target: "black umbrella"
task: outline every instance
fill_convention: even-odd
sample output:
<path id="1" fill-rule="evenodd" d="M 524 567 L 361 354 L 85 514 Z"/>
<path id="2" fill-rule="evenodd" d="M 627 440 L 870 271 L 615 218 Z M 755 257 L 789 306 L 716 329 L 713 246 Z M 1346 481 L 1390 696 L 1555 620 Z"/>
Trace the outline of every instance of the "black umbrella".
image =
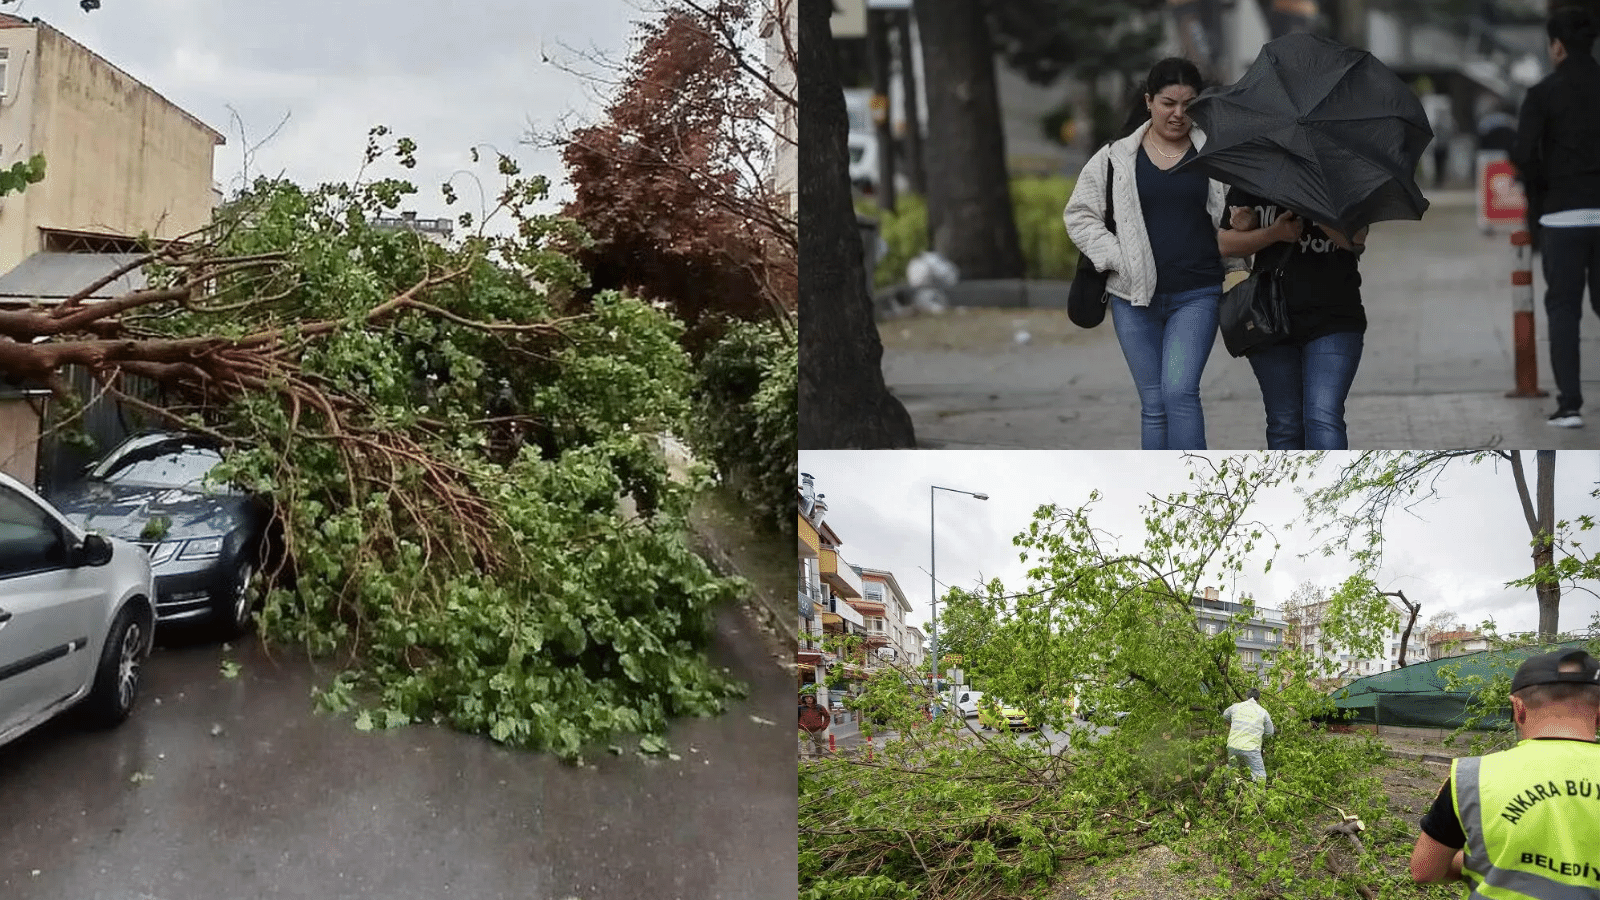
<path id="1" fill-rule="evenodd" d="M 1397 75 L 1369 53 L 1298 32 L 1269 41 L 1244 76 L 1233 85 L 1205 90 L 1189 107 L 1189 114 L 1206 135 L 1205 148 L 1184 165 L 1349 234 L 1374 221 L 1421 218 L 1429 204 L 1415 183 L 1416 164 L 1434 136 L 1419 100 Z"/>

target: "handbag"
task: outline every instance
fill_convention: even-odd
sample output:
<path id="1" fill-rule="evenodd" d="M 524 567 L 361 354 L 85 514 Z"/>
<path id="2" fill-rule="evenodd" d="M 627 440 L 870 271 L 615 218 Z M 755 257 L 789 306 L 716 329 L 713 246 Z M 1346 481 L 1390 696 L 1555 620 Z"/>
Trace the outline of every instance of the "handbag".
<path id="1" fill-rule="evenodd" d="M 1108 301 L 1107 286 L 1107 273 L 1097 270 L 1087 255 L 1080 251 L 1075 274 L 1070 286 L 1067 301 L 1068 318 L 1075 324 L 1084 328 L 1093 328 L 1104 320 Z M 1112 234 L 1116 233 L 1113 196 L 1111 158 L 1108 150 L 1106 165 L 1106 200 L 1104 221 L 1107 228 Z"/>
<path id="2" fill-rule="evenodd" d="M 1241 357 L 1258 348 L 1276 343 L 1289 336 L 1290 328 L 1284 284 L 1284 269 L 1297 244 L 1290 242 L 1274 266 L 1252 273 L 1243 281 L 1223 294 L 1219 309 L 1219 324 L 1226 348 L 1233 357 Z"/>

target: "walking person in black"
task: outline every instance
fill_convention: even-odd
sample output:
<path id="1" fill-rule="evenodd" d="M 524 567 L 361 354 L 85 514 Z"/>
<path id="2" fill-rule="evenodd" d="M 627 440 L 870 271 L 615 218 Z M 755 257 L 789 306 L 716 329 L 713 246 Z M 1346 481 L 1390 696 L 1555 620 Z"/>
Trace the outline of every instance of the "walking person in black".
<path id="1" fill-rule="evenodd" d="M 1585 287 L 1596 310 L 1600 315 L 1600 120 L 1593 106 L 1600 97 L 1600 66 L 1591 53 L 1598 29 L 1589 11 L 1579 8 L 1563 8 L 1552 13 L 1548 21 L 1549 53 L 1556 70 L 1528 91 L 1520 116 L 1516 141 L 1510 157 L 1522 176 L 1528 194 L 1530 227 L 1535 231 L 1542 256 L 1551 364 L 1558 392 L 1556 412 L 1547 419 L 1553 427 L 1582 427 L 1579 352 L 1579 328 Z"/>
<path id="2" fill-rule="evenodd" d="M 1365 247 L 1366 227 L 1349 238 L 1329 226 L 1306 222 L 1274 202 L 1233 187 L 1226 196 L 1231 214 L 1217 238 L 1224 256 L 1254 256 L 1253 270 L 1264 271 L 1283 263 L 1283 283 L 1291 334 L 1280 342 L 1252 349 L 1247 356 L 1263 393 L 1267 444 L 1270 450 L 1348 450 L 1345 406 L 1362 354 L 1367 321 L 1362 302 L 1358 260 Z"/>

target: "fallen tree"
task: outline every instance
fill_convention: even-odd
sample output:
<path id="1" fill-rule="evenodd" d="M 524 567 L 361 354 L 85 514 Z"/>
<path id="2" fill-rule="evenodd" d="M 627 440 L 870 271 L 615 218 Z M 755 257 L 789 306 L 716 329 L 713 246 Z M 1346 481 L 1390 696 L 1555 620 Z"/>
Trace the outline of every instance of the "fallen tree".
<path id="1" fill-rule="evenodd" d="M 348 668 L 323 698 L 336 709 L 362 705 L 361 725 L 436 721 L 575 759 L 585 746 L 623 732 L 660 733 L 670 715 L 713 713 L 737 689 L 703 657 L 714 607 L 737 591 L 689 550 L 683 536 L 693 483 L 672 479 L 655 435 L 683 431 L 691 376 L 677 320 L 657 307 L 609 291 L 577 310 L 564 306 L 586 276 L 560 248 L 584 241 L 572 222 L 534 212 L 547 187 L 503 156 L 496 162 L 506 185 L 475 233 L 450 248 L 379 224 L 415 187 L 393 178 L 307 189 L 282 180 L 257 180 L 198 233 L 148 245 L 148 253 L 60 304 L 0 311 L 0 375 L 45 385 L 68 408 L 84 403 L 62 375 L 68 365 L 88 370 L 99 398 L 122 403 L 155 424 L 207 432 L 234 446 L 222 474 L 272 497 L 288 551 L 260 618 L 266 637 L 342 658 Z M 88 299 L 118 275 L 138 268 L 149 286 L 106 301 Z M 381 127 L 370 136 L 368 162 L 388 152 Z M 406 164 L 416 147 L 402 138 L 392 150 Z"/>
<path id="2" fill-rule="evenodd" d="M 1046 734 L 978 731 L 955 715 L 927 721 L 919 710 L 929 701 L 917 672 L 886 673 L 872 679 L 854 705 L 899 736 L 884 746 L 801 765 L 800 872 L 802 900 L 830 897 L 965 900 L 1038 896 L 1062 870 L 1161 844 L 1208 858 L 1214 871 L 1196 897 L 1355 897 L 1363 891 L 1388 890 L 1385 896 L 1427 896 L 1432 889 L 1407 887 L 1403 873 L 1415 826 L 1391 813 L 1372 769 L 1384 756 L 1371 739 L 1329 735 L 1318 719 L 1332 711 L 1330 701 L 1310 686 L 1318 665 L 1286 648 L 1253 670 L 1242 663 L 1235 639 L 1252 617 L 1246 597 L 1228 625 L 1211 634 L 1195 608 L 1202 586 L 1271 565 L 1277 546 L 1270 525 L 1256 520 L 1260 497 L 1307 474 L 1303 461 L 1272 453 L 1262 457 L 1195 458 L 1192 489 L 1152 499 L 1142 508 L 1145 533 L 1132 547 L 1094 526 L 1097 493 L 1080 507 L 1043 506 L 1013 542 L 1030 568 L 1020 590 L 999 582 L 949 591 L 941 603 L 972 685 L 1022 710 Z M 1263 791 L 1226 763 L 1224 710 L 1258 685 L 1278 731 L 1264 746 L 1270 781 Z M 1357 587 L 1351 586 L 1349 634 L 1369 637 L 1391 623 L 1385 600 Z M 1372 824 L 1358 843 L 1351 816 Z M 1086 714 L 1093 728 L 1071 724 L 1074 710 Z"/>

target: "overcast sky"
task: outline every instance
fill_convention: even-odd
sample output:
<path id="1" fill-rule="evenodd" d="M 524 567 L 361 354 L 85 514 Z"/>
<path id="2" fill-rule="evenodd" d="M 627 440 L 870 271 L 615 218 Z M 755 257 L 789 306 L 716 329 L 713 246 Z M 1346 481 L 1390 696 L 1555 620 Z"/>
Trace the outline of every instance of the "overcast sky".
<path id="1" fill-rule="evenodd" d="M 1119 537 L 1122 550 L 1138 550 L 1144 541 L 1139 507 L 1152 493 L 1164 496 L 1187 485 L 1187 465 L 1179 454 L 1148 451 L 1007 451 L 801 451 L 799 471 L 812 474 L 829 507 L 825 518 L 842 540 L 841 555 L 852 564 L 892 571 L 914 608 L 909 622 L 920 627 L 929 619 L 929 485 L 990 494 L 988 502 L 940 490 L 936 503 L 937 573 L 940 584 L 965 586 L 999 576 L 1012 591 L 1024 585 L 1024 569 L 1010 539 L 1027 526 L 1036 507 L 1047 502 L 1076 507 L 1097 487 L 1104 496 L 1090 522 Z M 1452 610 L 1469 628 L 1492 616 L 1501 632 L 1536 630 L 1538 608 L 1532 590 L 1505 588 L 1505 582 L 1530 574 L 1529 537 L 1509 465 L 1456 461 L 1439 483 L 1443 498 L 1408 514 L 1391 515 L 1381 589 L 1404 591 L 1408 599 L 1423 604 L 1420 622 L 1442 610 Z M 1351 572 L 1347 560 L 1298 556 L 1312 547 L 1299 498 L 1286 489 L 1259 505 L 1259 517 L 1273 526 L 1283 544 L 1270 575 L 1259 575 L 1264 555 L 1237 587 L 1223 586 L 1224 600 L 1249 591 L 1261 606 L 1278 607 L 1303 580 L 1333 588 Z M 1562 452 L 1557 455 L 1557 516 L 1600 515 L 1600 503 L 1589 495 L 1600 480 L 1600 452 Z M 1562 630 L 1584 630 L 1600 605 L 1593 595 L 1573 590 L 1563 594 L 1559 625 Z M 1532 452 L 1523 454 L 1532 481 Z"/>
<path id="2" fill-rule="evenodd" d="M 407 176 L 421 188 L 408 205 L 424 217 L 454 214 L 464 206 L 444 207 L 437 186 L 458 169 L 476 169 L 491 197 L 498 187 L 491 156 L 474 168 L 467 148 L 481 144 L 512 155 L 527 173 L 546 174 L 560 191 L 564 173 L 556 154 L 520 144 L 530 129 L 553 130 L 565 122 L 595 120 L 603 110 L 602 88 L 561 70 L 559 64 L 610 77 L 580 55 L 593 52 L 621 63 L 627 57 L 636 22 L 651 0 L 474 0 L 458 3 L 396 2 L 392 0 L 103 0 L 102 9 L 85 14 L 76 0 L 21 0 L 0 10 L 50 23 L 225 135 L 229 144 L 218 149 L 214 179 L 226 193 L 237 185 L 245 148 L 265 138 L 288 116 L 280 131 L 256 152 L 250 171 L 310 184 L 351 179 L 359 169 L 367 130 L 381 123 L 419 143 L 418 167 Z M 460 180 L 458 190 L 476 212 L 477 187 Z M 377 174 L 407 174 L 397 166 Z"/>

